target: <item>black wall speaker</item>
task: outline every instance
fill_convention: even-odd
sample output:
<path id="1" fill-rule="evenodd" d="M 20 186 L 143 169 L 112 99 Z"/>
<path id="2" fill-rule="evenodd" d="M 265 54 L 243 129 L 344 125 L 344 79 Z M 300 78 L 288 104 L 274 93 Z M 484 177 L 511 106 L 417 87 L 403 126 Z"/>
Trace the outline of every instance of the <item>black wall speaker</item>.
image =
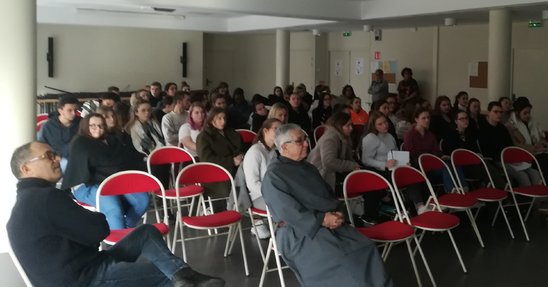
<path id="1" fill-rule="evenodd" d="M 184 42 L 182 44 L 182 55 L 180 58 L 180 62 L 182 65 L 182 77 L 185 78 L 187 77 L 187 44 L 188 43 Z"/>
<path id="2" fill-rule="evenodd" d="M 47 54 L 48 70 L 48 77 L 54 77 L 54 38 L 52 37 L 48 37 L 48 50 Z"/>

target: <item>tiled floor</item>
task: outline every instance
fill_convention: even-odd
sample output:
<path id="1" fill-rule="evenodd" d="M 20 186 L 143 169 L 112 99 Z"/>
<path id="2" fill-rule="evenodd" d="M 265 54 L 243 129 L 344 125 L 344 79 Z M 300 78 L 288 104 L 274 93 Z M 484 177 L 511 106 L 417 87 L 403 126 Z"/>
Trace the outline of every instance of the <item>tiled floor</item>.
<path id="1" fill-rule="evenodd" d="M 478 216 L 478 225 L 486 247 L 481 248 L 466 218 L 461 215 L 461 225 L 454 230 L 454 235 L 469 273 L 463 273 L 448 236 L 444 234 L 429 234 L 425 236 L 422 246 L 438 286 L 495 286 L 500 287 L 509 286 L 548 286 L 548 223 L 542 215 L 535 212 L 526 224 L 528 228 L 531 241 L 527 243 L 514 210 L 508 213 L 516 238 L 512 240 L 500 215 L 494 227 L 489 226 L 494 213 L 486 208 Z M 234 247 L 233 254 L 223 259 L 223 250 L 226 236 L 209 239 L 191 241 L 187 243 L 188 261 L 192 267 L 201 272 L 222 277 L 226 280 L 229 287 L 258 286 L 262 265 L 257 245 L 249 230 L 249 220 L 245 217 L 244 238 L 251 275 L 245 277 L 239 241 Z M 386 264 L 396 286 L 417 286 L 405 244 L 394 247 Z M 277 273 L 268 273 L 264 286 L 280 286 Z M 432 286 L 418 256 L 417 257 L 423 286 Z M 290 270 L 284 270 L 286 286 L 299 286 Z M 180 244 L 176 254 L 181 255 Z"/>

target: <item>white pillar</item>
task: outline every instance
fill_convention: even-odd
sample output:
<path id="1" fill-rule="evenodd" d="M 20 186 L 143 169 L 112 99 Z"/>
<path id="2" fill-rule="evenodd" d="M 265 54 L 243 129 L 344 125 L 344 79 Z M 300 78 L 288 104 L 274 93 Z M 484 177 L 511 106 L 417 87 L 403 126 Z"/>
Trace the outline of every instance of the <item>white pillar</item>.
<path id="1" fill-rule="evenodd" d="M 16 198 L 16 180 L 12 175 L 9 163 L 13 151 L 16 147 L 33 140 L 35 136 L 35 114 L 36 106 L 35 102 L 36 92 L 36 0 L 24 0 L 22 1 L 9 1 L 9 5 L 0 10 L 0 35 L 2 35 L 3 43 L 0 48 L 0 95 L 3 106 L 0 116 L 0 121 L 3 125 L 2 149 L 0 147 L 0 173 L 2 177 L 2 183 L 0 189 L 0 222 L 0 252 L 7 252 L 8 243 L 5 226 Z"/>
<path id="2" fill-rule="evenodd" d="M 489 11 L 489 26 L 488 49 L 488 97 L 489 101 L 494 101 L 503 96 L 509 97 L 511 92 L 510 89 L 511 85 L 511 43 L 512 29 L 511 14 L 509 10 L 503 9 L 499 9 Z"/>
<path id="3" fill-rule="evenodd" d="M 276 32 L 276 85 L 282 87 L 282 88 L 289 83 L 289 72 L 290 42 L 290 36 L 289 31 L 285 30 L 278 29 Z"/>

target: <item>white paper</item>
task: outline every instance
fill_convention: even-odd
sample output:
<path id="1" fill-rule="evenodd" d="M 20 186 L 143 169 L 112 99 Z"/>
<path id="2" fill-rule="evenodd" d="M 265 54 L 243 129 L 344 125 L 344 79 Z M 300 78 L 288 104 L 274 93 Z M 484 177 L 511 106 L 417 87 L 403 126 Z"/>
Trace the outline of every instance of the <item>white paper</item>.
<path id="1" fill-rule="evenodd" d="M 468 72 L 469 76 L 472 76 L 477 77 L 479 73 L 478 70 L 479 70 L 478 66 L 478 62 L 473 62 L 468 64 Z"/>
<path id="2" fill-rule="evenodd" d="M 355 74 L 358 75 L 358 76 L 363 74 L 364 72 L 364 59 L 362 58 L 356 58 L 355 61 Z"/>
<path id="3" fill-rule="evenodd" d="M 390 151 L 387 156 L 387 160 L 392 160 L 392 159 L 396 160 L 396 165 L 393 167 L 389 169 L 392 170 L 396 167 L 401 166 L 408 165 L 410 161 L 410 155 L 408 151 Z"/>

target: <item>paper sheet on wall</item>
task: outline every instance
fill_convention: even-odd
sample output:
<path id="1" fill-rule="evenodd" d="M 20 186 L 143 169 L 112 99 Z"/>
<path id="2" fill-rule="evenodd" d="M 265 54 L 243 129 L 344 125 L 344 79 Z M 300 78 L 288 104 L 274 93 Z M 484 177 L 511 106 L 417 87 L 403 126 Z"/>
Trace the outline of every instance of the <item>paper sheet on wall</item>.
<path id="1" fill-rule="evenodd" d="M 337 77 L 341 77 L 342 75 L 342 61 L 340 60 L 336 60 L 335 65 L 335 74 Z"/>
<path id="2" fill-rule="evenodd" d="M 477 77 L 479 73 L 478 70 L 479 70 L 478 66 L 478 62 L 473 62 L 468 64 L 468 72 L 469 76 L 472 76 Z"/>
<path id="3" fill-rule="evenodd" d="M 392 170 L 396 167 L 401 166 L 408 165 L 410 160 L 410 155 L 408 151 L 390 151 L 387 155 L 387 160 L 391 160 L 392 159 L 396 160 L 396 166 L 395 166 L 392 168 L 389 169 Z"/>
<path id="4" fill-rule="evenodd" d="M 371 73 L 373 73 L 378 69 L 382 69 L 385 74 L 390 73 L 398 73 L 397 68 L 397 61 L 372 61 L 371 64 Z"/>
<path id="5" fill-rule="evenodd" d="M 355 74 L 359 76 L 360 75 L 364 74 L 364 59 L 362 58 L 356 58 L 355 61 Z"/>

